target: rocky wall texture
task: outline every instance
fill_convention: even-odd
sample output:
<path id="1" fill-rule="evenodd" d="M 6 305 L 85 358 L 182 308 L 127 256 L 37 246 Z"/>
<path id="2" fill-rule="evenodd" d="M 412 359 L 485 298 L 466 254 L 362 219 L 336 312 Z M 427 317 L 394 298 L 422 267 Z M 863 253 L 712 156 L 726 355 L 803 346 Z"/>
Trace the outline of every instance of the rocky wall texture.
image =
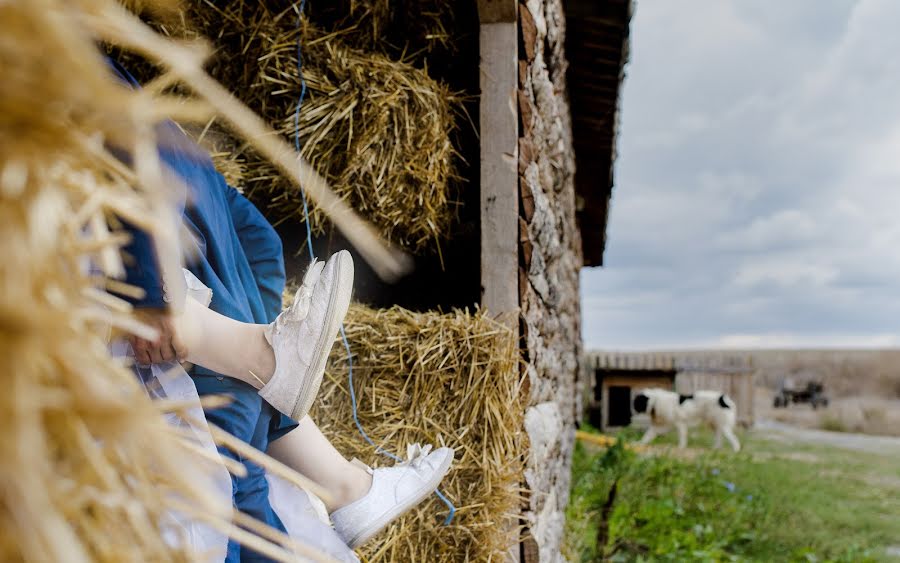
<path id="1" fill-rule="evenodd" d="M 565 24 L 562 0 L 526 0 L 520 4 L 519 105 L 521 119 L 519 168 L 521 201 L 520 230 L 520 300 L 522 308 L 521 326 L 530 386 L 530 394 L 525 426 L 532 444 L 526 468 L 526 481 L 531 493 L 526 518 L 532 538 L 526 545 L 526 560 L 561 561 L 560 546 L 563 538 L 565 509 L 568 499 L 575 418 L 580 410 L 579 359 L 581 351 L 579 273 L 582 264 L 581 241 L 575 216 L 574 154 L 572 146 L 571 117 L 566 93 Z"/>

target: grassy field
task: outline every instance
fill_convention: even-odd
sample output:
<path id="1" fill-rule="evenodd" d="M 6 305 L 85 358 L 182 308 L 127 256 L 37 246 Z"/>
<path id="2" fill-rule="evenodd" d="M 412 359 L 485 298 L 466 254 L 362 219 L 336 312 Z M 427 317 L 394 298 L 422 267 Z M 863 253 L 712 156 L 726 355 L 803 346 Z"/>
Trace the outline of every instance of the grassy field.
<path id="1" fill-rule="evenodd" d="M 637 455 L 618 446 L 605 450 L 578 444 L 575 454 L 572 495 L 568 512 L 565 554 L 570 561 L 789 561 L 814 562 L 900 561 L 889 557 L 887 548 L 900 546 L 900 458 L 823 447 L 787 444 L 750 432 L 740 436 L 745 447 L 739 455 L 696 448 L 680 452 L 667 446 L 655 447 L 650 455 Z M 712 440 L 703 435 L 692 439 L 692 446 L 708 447 Z M 636 438 L 636 431 L 625 431 L 624 438 Z"/>

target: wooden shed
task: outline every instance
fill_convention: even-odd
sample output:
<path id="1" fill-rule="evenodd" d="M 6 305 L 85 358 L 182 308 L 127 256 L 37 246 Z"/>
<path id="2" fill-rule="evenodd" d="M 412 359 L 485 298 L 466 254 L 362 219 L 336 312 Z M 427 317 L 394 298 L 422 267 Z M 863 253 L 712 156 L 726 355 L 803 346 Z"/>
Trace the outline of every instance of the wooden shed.
<path id="1" fill-rule="evenodd" d="M 675 390 L 682 394 L 688 394 L 701 389 L 721 391 L 732 398 L 737 407 L 738 424 L 746 428 L 752 427 L 755 422 L 754 387 L 755 368 L 751 357 L 747 355 L 727 352 L 687 352 L 679 354 L 675 361 L 678 368 L 678 373 L 675 383 Z"/>
<path id="2" fill-rule="evenodd" d="M 747 357 L 711 353 L 644 353 L 588 352 L 583 361 L 590 380 L 591 399 L 587 405 L 587 419 L 593 425 L 603 430 L 628 426 L 632 423 L 632 398 L 639 389 L 653 387 L 672 390 L 687 395 L 699 390 L 709 390 L 720 391 L 732 398 L 737 406 L 738 422 L 745 427 L 751 427 L 755 421 L 753 381 L 754 368 Z"/>
<path id="3" fill-rule="evenodd" d="M 590 399 L 587 404 L 587 420 L 594 426 L 603 430 L 629 426 L 632 421 L 632 399 L 639 389 L 656 387 L 666 389 L 674 389 L 677 372 L 672 356 L 624 354 L 588 353 L 585 357 L 585 366 L 588 373 Z"/>

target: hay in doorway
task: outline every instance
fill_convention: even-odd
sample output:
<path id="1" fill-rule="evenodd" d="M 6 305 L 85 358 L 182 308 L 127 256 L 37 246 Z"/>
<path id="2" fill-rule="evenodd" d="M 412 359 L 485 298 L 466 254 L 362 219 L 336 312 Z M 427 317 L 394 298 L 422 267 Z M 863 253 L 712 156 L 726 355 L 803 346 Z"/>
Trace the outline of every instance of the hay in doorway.
<path id="1" fill-rule="evenodd" d="M 225 84 L 293 143 L 295 130 L 300 132 L 301 153 L 325 176 L 337 194 L 375 224 L 388 240 L 414 252 L 432 252 L 447 235 L 456 213 L 459 179 L 456 175 L 458 154 L 452 143 L 460 98 L 423 70 L 380 53 L 351 48 L 343 40 L 353 38 L 353 29 L 328 33 L 304 20 L 300 26 L 291 2 L 185 0 L 182 18 L 174 25 L 170 19 L 158 26 L 164 31 L 182 39 L 208 35 L 217 47 L 209 67 L 211 74 Z M 243 177 L 247 194 L 273 222 L 303 220 L 301 196 L 279 172 L 238 142 L 227 148 L 245 163 Z M 304 104 L 296 121 L 296 105 L 301 89 L 297 66 L 297 38 L 303 47 L 303 73 L 308 88 Z M 320 207 L 311 207 L 311 224 L 318 233 L 328 224 Z M 138 78 L 145 81 L 153 76 L 152 70 L 134 59 L 128 64 L 138 70 Z"/>
<path id="2" fill-rule="evenodd" d="M 425 72 L 381 55 L 366 53 L 343 46 L 338 38 L 306 24 L 302 29 L 305 62 L 304 75 L 308 88 L 308 98 L 299 115 L 299 128 L 302 150 L 312 163 L 324 171 L 331 182 L 361 213 L 370 218 L 395 242 L 413 250 L 433 249 L 447 233 L 455 212 L 454 196 L 451 192 L 455 153 L 450 137 L 455 127 L 451 104 L 453 97 L 447 87 L 429 78 Z M 270 103 L 279 104 L 268 112 L 282 133 L 291 137 L 295 129 L 294 105 L 299 92 L 293 31 L 272 40 L 260 65 L 260 84 L 271 93 Z M 279 215 L 297 214 L 300 202 L 278 197 L 284 191 L 276 184 L 264 182 L 250 193 L 270 193 L 267 199 Z M 318 210 L 313 209 L 314 224 L 323 224 Z"/>
<path id="3" fill-rule="evenodd" d="M 419 442 L 454 447 L 457 457 L 441 489 L 459 510 L 451 526 L 440 525 L 448 510 L 435 495 L 363 548 L 363 554 L 371 561 L 422 561 L 435 562 L 500 560 L 517 538 L 525 443 L 521 386 L 516 339 L 511 330 L 480 312 L 418 313 L 396 307 L 381 311 L 354 304 L 344 324 L 353 354 L 354 378 L 361 423 L 375 443 L 404 458 L 407 443 Z M 341 452 L 374 465 L 392 465 L 393 461 L 375 453 L 373 448 L 362 440 L 353 422 L 347 376 L 348 362 L 341 342 L 336 343 L 313 417 Z"/>

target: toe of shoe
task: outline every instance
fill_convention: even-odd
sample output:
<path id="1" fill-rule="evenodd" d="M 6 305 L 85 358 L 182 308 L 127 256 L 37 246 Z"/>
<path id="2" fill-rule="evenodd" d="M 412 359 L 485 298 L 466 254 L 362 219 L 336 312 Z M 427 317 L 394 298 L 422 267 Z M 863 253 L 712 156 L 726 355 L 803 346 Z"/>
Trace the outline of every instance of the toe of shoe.
<path id="1" fill-rule="evenodd" d="M 432 454 L 435 458 L 440 464 L 453 461 L 455 454 L 454 449 L 447 447 L 441 447 L 434 451 Z"/>

